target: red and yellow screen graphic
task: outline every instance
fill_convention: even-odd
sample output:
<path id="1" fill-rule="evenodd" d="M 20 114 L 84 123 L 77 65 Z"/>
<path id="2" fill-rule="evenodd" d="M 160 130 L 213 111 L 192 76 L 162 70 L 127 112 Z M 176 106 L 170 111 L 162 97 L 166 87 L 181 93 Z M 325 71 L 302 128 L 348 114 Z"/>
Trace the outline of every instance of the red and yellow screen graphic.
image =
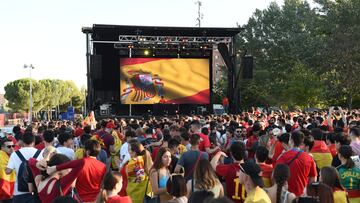
<path id="1" fill-rule="evenodd" d="M 158 103 L 175 104 L 210 104 L 210 97 L 209 64 L 209 59 L 201 59 L 147 58 L 122 58 L 120 61 L 120 88 L 121 104 L 154 104 Z"/>

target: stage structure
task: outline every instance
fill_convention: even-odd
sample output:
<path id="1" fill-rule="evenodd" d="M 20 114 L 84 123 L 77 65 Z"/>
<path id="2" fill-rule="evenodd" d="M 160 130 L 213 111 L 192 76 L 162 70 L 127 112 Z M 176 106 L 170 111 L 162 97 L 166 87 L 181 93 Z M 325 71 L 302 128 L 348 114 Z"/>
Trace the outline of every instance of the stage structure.
<path id="1" fill-rule="evenodd" d="M 235 69 L 235 36 L 240 32 L 240 28 L 218 28 L 172 27 L 131 26 L 117 25 L 102 25 L 96 24 L 91 27 L 83 27 L 82 31 L 86 36 L 87 84 L 88 88 L 86 102 L 88 111 L 95 110 L 98 115 L 110 116 L 131 115 L 193 114 L 204 113 L 212 113 L 212 91 L 213 87 L 212 78 L 212 60 L 213 52 L 218 46 L 222 46 L 222 55 L 227 66 L 229 83 L 228 87 L 230 106 L 235 105 L 234 99 Z"/>

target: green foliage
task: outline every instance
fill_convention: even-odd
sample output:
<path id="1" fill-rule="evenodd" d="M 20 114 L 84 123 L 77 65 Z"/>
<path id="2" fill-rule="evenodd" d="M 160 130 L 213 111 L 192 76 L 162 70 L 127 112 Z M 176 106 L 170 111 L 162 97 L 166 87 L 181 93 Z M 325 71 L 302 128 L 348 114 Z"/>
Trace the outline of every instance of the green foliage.
<path id="1" fill-rule="evenodd" d="M 213 99 L 214 97 L 213 103 L 216 103 L 221 104 L 222 102 L 222 97 L 223 99 L 226 95 L 227 97 L 227 91 L 228 84 L 226 67 L 224 66 L 220 68 L 221 73 L 220 75 L 221 77 L 217 79 L 214 85 L 213 86 Z"/>
<path id="2" fill-rule="evenodd" d="M 53 80 L 48 79 L 44 79 L 39 81 L 33 80 L 32 81 L 33 112 L 37 113 L 40 111 L 49 111 L 61 105 L 68 106 L 71 100 L 76 109 L 80 109 L 84 101 L 84 93 L 79 90 L 75 84 L 71 81 Z M 30 79 L 20 79 L 8 83 L 5 87 L 5 97 L 8 101 L 8 105 L 12 110 L 20 112 L 25 112 L 29 111 L 29 97 Z"/>
<path id="3" fill-rule="evenodd" d="M 267 9 L 261 10 L 256 10 L 238 37 L 236 46 L 238 50 L 245 51 L 254 56 L 255 61 L 254 76 L 252 80 L 240 80 L 241 107 L 259 106 L 304 107 L 320 107 L 326 105 L 346 105 L 350 107 L 360 94 L 359 82 L 360 68 L 360 1 L 356 0 L 317 0 L 315 7 L 311 8 L 307 1 L 297 0 L 285 0 L 284 5 L 281 7 L 275 3 L 271 3 Z"/>

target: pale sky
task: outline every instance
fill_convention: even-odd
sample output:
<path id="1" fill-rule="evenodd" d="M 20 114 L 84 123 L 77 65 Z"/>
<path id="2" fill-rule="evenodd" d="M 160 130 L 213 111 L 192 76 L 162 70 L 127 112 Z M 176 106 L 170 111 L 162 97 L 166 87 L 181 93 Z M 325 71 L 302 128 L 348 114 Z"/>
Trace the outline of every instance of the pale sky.
<path id="1" fill-rule="evenodd" d="M 55 0 L 0 0 L 0 93 L 4 93 L 3 87 L 9 82 L 17 79 L 29 77 L 29 71 L 23 68 L 23 64 L 32 64 L 35 68 L 32 72 L 32 78 L 37 80 L 48 78 L 52 79 L 73 80 L 79 87 L 86 86 L 86 79 L 85 36 L 81 31 L 81 27 L 90 27 L 95 24 L 163 26 L 181 26 L 192 27 L 196 25 L 197 7 L 194 0 Z M 268 7 L 269 3 L 275 1 L 279 4 L 283 5 L 283 0 L 203 0 L 201 9 L 203 14 L 202 27 L 235 27 L 237 23 L 244 26 L 256 8 L 263 9 Z"/>

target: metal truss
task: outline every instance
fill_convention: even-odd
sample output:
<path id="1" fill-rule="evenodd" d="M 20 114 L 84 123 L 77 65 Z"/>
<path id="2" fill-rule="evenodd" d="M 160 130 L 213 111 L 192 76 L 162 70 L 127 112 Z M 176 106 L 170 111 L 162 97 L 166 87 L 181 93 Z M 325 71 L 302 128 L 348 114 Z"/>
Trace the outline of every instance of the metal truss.
<path id="1" fill-rule="evenodd" d="M 183 36 L 151 36 L 129 35 L 119 35 L 119 41 L 92 41 L 95 43 L 114 43 L 114 48 L 121 49 L 127 49 L 131 48 L 140 49 L 211 49 L 214 44 L 224 43 L 228 45 L 232 43 L 232 37 L 205 37 Z"/>
<path id="2" fill-rule="evenodd" d="M 139 42 L 137 43 L 152 44 L 165 43 L 169 44 L 190 43 L 199 43 L 197 44 L 204 43 L 217 43 L 215 44 L 222 43 L 231 43 L 231 37 L 201 37 L 181 36 L 148 36 L 128 35 L 120 35 L 119 38 L 119 43 L 125 43 L 129 44 L 130 43 L 134 43 Z"/>

